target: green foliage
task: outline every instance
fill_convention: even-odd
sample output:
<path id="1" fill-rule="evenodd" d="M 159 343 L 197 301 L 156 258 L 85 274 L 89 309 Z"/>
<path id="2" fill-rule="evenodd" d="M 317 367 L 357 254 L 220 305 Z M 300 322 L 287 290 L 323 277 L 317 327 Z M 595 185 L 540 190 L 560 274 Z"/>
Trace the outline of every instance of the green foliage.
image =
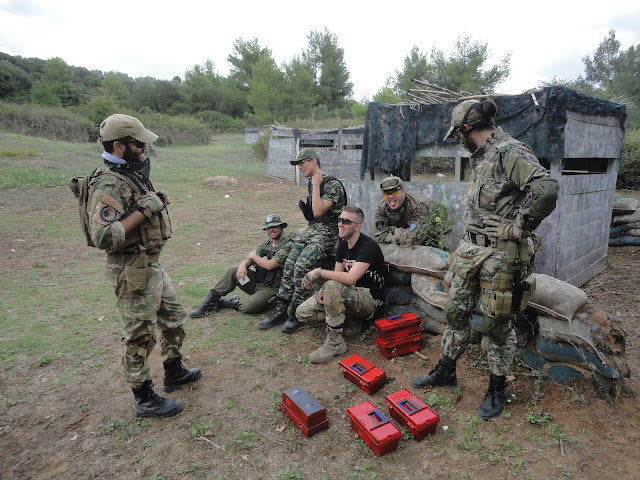
<path id="1" fill-rule="evenodd" d="M 233 52 L 226 58 L 230 66 L 230 76 L 239 86 L 242 90 L 249 91 L 249 80 L 253 79 L 253 68 L 262 58 L 272 58 L 270 50 L 261 46 L 257 38 L 248 41 L 238 38 L 233 45 Z"/>
<path id="2" fill-rule="evenodd" d="M 260 161 L 266 162 L 268 158 L 268 150 L 270 137 L 269 133 L 265 131 L 259 136 L 258 141 L 252 144 L 251 147 L 255 158 Z"/>
<path id="3" fill-rule="evenodd" d="M 16 98 L 25 97 L 29 92 L 32 86 L 32 79 L 30 75 L 22 69 L 9 61 L 4 59 L 0 60 L 0 98 Z"/>
<path id="4" fill-rule="evenodd" d="M 640 129 L 636 130 L 629 130 L 625 133 L 623 157 L 619 167 L 617 182 L 617 189 L 640 190 Z"/>
<path id="5" fill-rule="evenodd" d="M 68 65 L 59 57 L 49 59 L 44 68 L 42 77 L 35 83 L 31 91 L 31 98 L 33 102 L 41 105 L 56 106 L 68 106 L 77 105 L 80 100 L 77 88 L 73 84 L 74 75 Z"/>
<path id="6" fill-rule="evenodd" d="M 187 423 L 187 425 L 190 435 L 194 438 L 201 436 L 212 436 L 216 435 L 212 432 L 213 423 L 209 422 L 205 423 L 201 423 L 195 420 Z"/>

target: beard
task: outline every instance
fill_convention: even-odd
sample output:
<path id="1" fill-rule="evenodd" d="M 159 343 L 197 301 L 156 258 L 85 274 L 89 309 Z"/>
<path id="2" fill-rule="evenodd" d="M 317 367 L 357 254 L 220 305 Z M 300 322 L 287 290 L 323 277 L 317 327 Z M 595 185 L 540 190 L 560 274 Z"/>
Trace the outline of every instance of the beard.
<path id="1" fill-rule="evenodd" d="M 143 154 L 139 154 L 133 151 L 127 143 L 125 150 L 123 154 L 123 160 L 125 160 L 131 169 L 141 174 L 145 181 L 149 181 L 150 169 L 150 158 L 144 158 Z"/>

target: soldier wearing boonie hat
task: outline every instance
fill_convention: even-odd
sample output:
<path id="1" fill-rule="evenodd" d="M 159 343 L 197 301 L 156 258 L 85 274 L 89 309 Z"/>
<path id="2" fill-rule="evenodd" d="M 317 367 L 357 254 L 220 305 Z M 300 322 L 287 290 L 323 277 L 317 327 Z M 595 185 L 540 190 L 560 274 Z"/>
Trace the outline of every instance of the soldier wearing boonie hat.
<path id="1" fill-rule="evenodd" d="M 443 244 L 440 233 L 448 233 L 449 217 L 446 208 L 430 200 L 426 200 L 414 194 L 406 193 L 402 179 L 393 175 L 386 178 L 381 182 L 380 187 L 384 198 L 377 208 L 374 225 L 374 235 L 377 242 L 396 244 L 405 247 L 416 245 L 427 245 L 442 248 Z"/>
<path id="2" fill-rule="evenodd" d="M 159 262 L 161 250 L 172 233 L 168 208 L 169 198 L 165 192 L 155 191 L 149 177 L 149 160 L 144 158 L 148 145 L 159 137 L 144 127 L 138 119 L 125 114 L 113 114 L 101 123 L 99 133 L 104 150 L 102 157 L 105 163 L 91 174 L 86 201 L 89 235 L 94 246 L 107 251 L 107 275 L 113 282 L 117 299 L 116 307 L 122 319 L 125 344 L 123 362 L 126 379 L 131 386 L 134 396 L 134 411 L 137 416 L 161 418 L 177 415 L 182 409 L 182 404 L 175 400 L 162 398 L 154 392 L 148 358 L 156 343 L 156 328 L 161 331 L 161 353 L 164 369 L 164 392 L 171 392 L 201 378 L 200 368 L 185 369 L 182 363 L 181 347 L 186 334 L 184 328 L 187 318 L 170 278 Z"/>
<path id="3" fill-rule="evenodd" d="M 247 314 L 260 313 L 269 309 L 280 285 L 282 274 L 282 268 L 293 245 L 292 239 L 282 231 L 289 225 L 277 214 L 270 214 L 266 216 L 262 230 L 267 232 L 267 239 L 256 248 L 248 253 L 245 259 L 237 266 L 231 266 L 226 270 L 198 308 L 188 314 L 192 318 L 200 318 L 211 312 L 216 312 L 221 308 L 231 308 Z M 228 297 L 223 297 L 231 292 L 237 287 L 247 293 L 249 297 L 242 297 L 235 295 Z"/>
<path id="4" fill-rule="evenodd" d="M 555 209 L 559 185 L 540 164 L 530 148 L 512 137 L 496 126 L 497 105 L 490 98 L 483 101 L 465 100 L 453 108 L 450 127 L 444 139 L 454 138 L 470 152 L 470 163 L 472 170 L 464 219 L 465 234 L 451 258 L 450 269 L 453 279 L 445 309 L 447 324 L 441 342 L 442 357 L 428 375 L 412 377 L 411 384 L 418 388 L 442 385 L 457 385 L 456 361 L 465 351 L 469 338 L 471 314 L 480 298 L 482 303 L 483 327 L 489 341 L 487 358 L 490 374 L 489 385 L 484 399 L 477 411 L 478 418 L 487 419 L 500 415 L 506 403 L 506 378 L 512 368 L 515 354 L 516 335 L 512 323 L 515 313 L 526 308 L 528 300 L 535 290 L 535 278 L 532 274 L 536 251 L 540 248 L 540 237 L 533 232 L 545 217 Z"/>

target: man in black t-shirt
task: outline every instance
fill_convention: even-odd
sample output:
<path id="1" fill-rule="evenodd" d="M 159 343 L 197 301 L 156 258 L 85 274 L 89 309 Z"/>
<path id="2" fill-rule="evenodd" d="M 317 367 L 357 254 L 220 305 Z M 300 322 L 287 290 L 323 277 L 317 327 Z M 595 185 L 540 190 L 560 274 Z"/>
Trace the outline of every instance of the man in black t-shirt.
<path id="1" fill-rule="evenodd" d="M 347 352 L 347 346 L 342 336 L 345 315 L 360 321 L 364 321 L 373 315 L 377 307 L 384 303 L 384 286 L 386 267 L 381 249 L 374 240 L 360 232 L 364 216 L 363 211 L 358 207 L 344 206 L 338 220 L 339 240 L 334 271 L 317 268 L 307 273 L 302 282 L 303 287 L 310 290 L 318 279 L 326 280 L 316 295 L 308 299 L 297 308 L 296 315 L 301 322 L 312 321 L 317 319 L 326 320 L 327 326 L 327 336 L 323 345 L 308 356 L 311 363 L 326 363 L 336 356 Z"/>

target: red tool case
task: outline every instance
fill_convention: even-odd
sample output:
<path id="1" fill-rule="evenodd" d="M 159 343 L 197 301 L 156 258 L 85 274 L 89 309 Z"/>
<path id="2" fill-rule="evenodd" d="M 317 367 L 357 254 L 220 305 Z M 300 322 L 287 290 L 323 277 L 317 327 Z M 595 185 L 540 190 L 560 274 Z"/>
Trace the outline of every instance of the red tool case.
<path id="1" fill-rule="evenodd" d="M 396 449 L 402 434 L 399 429 L 385 417 L 378 410 L 373 403 L 368 400 L 358 405 L 348 408 L 347 411 L 352 429 L 366 442 L 378 457 L 380 457 Z"/>
<path id="2" fill-rule="evenodd" d="M 354 354 L 339 362 L 339 366 L 346 378 L 357 385 L 368 394 L 371 395 L 377 391 L 383 386 L 386 376 L 384 371 L 357 354 Z"/>
<path id="3" fill-rule="evenodd" d="M 403 337 L 395 340 L 385 341 L 379 338 L 375 338 L 382 354 L 387 358 L 393 358 L 399 356 L 405 355 L 412 352 L 420 350 L 422 347 L 423 334 L 419 333 L 407 337 Z"/>
<path id="4" fill-rule="evenodd" d="M 323 407 L 301 387 L 295 387 L 283 392 L 282 396 L 282 400 L 279 405 L 281 409 L 294 423 L 299 430 L 307 437 L 327 428 L 328 426 L 328 420 L 326 416 L 326 409 Z"/>
<path id="5" fill-rule="evenodd" d="M 421 401 L 409 391 L 404 388 L 385 397 L 385 401 L 389 408 L 392 417 L 408 429 L 417 441 L 421 441 L 428 435 L 435 435 L 439 417 L 430 407 Z"/>
<path id="6" fill-rule="evenodd" d="M 376 320 L 374 324 L 378 331 L 378 338 L 384 341 L 389 341 L 408 336 L 418 334 L 420 329 L 421 318 L 412 313 L 408 312 L 401 314 L 383 318 Z"/>

